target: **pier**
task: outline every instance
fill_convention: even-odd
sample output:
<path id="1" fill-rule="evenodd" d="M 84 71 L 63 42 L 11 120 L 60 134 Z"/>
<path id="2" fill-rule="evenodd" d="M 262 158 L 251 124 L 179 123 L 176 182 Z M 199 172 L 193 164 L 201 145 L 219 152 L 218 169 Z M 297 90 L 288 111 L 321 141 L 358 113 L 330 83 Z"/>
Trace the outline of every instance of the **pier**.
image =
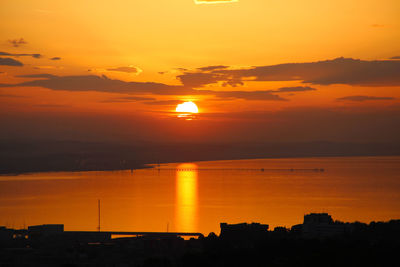
<path id="1" fill-rule="evenodd" d="M 43 225 L 29 226 L 27 230 L 19 230 L 21 235 L 25 235 L 30 238 L 41 237 L 51 235 L 57 235 L 60 237 L 65 237 L 69 239 L 91 239 L 95 240 L 99 238 L 104 239 L 110 240 L 114 236 L 138 237 L 140 236 L 147 237 L 155 239 L 161 238 L 180 237 L 197 237 L 195 238 L 203 237 L 203 233 L 191 232 L 149 232 L 137 231 L 133 232 L 119 231 L 64 231 L 64 225 L 60 224 L 45 224 Z"/>
<path id="2" fill-rule="evenodd" d="M 154 168 L 155 170 L 160 171 L 246 171 L 250 172 L 248 171 L 256 172 L 254 171 L 263 172 L 272 172 L 276 171 L 281 172 L 323 172 L 326 170 L 322 168 L 304 168 L 300 169 L 294 168 L 283 169 L 275 168 Z"/>
<path id="3" fill-rule="evenodd" d="M 129 232 L 109 231 L 64 231 L 64 233 L 74 235 L 72 234 L 80 235 L 101 234 L 113 236 L 130 236 L 137 237 L 142 236 L 155 238 L 176 237 L 203 237 L 203 235 L 204 234 L 195 232 L 196 233 L 186 232 Z"/>

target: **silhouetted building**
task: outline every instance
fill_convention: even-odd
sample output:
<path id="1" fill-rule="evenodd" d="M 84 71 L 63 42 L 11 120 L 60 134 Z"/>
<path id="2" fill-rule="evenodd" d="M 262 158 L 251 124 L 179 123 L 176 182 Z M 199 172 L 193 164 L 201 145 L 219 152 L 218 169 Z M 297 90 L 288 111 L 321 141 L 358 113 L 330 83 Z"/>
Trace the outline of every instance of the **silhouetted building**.
<path id="1" fill-rule="evenodd" d="M 277 227 L 275 227 L 274 230 L 275 233 L 287 233 L 291 230 L 285 227 L 279 226 Z"/>
<path id="2" fill-rule="evenodd" d="M 13 229 L 9 229 L 4 226 L 0 226 L 0 243 L 5 243 L 11 241 L 13 239 L 13 235 L 14 233 Z"/>
<path id="3" fill-rule="evenodd" d="M 304 237 L 314 238 L 315 237 L 330 237 L 342 235 L 346 232 L 346 225 L 342 223 L 335 223 L 330 215 L 326 213 L 312 213 L 304 216 L 304 220 L 302 226 L 302 233 Z M 298 227 L 299 226 L 294 226 L 294 230 Z"/>
<path id="4" fill-rule="evenodd" d="M 265 224 L 256 223 L 246 224 L 248 223 L 233 224 L 221 223 L 220 226 L 221 230 L 220 237 L 226 239 L 252 239 L 259 238 L 267 234 L 268 232 L 269 225 Z"/>
<path id="5" fill-rule="evenodd" d="M 36 245 L 41 246 L 65 245 L 73 243 L 93 243 L 106 242 L 111 240 L 111 233 L 106 232 L 72 231 L 64 231 L 64 225 L 60 224 L 47 224 L 43 225 L 29 226 L 28 229 L 28 236 Z"/>
<path id="6" fill-rule="evenodd" d="M 327 213 L 312 213 L 304 215 L 304 219 L 303 224 L 315 224 L 313 223 L 322 224 L 332 224 L 333 222 L 333 220 L 331 216 Z"/>
<path id="7" fill-rule="evenodd" d="M 44 224 L 42 225 L 28 226 L 28 232 L 31 234 L 39 233 L 42 234 L 51 234 L 60 233 L 64 232 L 64 225 L 62 224 Z"/>

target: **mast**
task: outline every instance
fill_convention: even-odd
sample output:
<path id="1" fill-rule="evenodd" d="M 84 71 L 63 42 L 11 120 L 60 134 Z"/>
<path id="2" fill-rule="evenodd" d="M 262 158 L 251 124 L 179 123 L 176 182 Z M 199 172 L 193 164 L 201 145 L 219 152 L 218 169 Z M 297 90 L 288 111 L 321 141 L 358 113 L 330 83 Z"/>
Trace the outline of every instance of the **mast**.
<path id="1" fill-rule="evenodd" d="M 98 199 L 98 229 L 99 233 L 101 229 L 100 220 L 100 199 Z"/>

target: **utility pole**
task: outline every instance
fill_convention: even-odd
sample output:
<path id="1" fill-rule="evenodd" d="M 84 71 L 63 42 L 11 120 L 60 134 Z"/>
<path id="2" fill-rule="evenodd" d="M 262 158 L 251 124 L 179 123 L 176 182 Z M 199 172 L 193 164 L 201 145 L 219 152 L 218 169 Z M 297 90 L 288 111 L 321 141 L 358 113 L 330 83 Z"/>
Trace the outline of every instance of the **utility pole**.
<path id="1" fill-rule="evenodd" d="M 98 229 L 99 233 L 101 229 L 100 220 L 100 199 L 98 199 Z"/>

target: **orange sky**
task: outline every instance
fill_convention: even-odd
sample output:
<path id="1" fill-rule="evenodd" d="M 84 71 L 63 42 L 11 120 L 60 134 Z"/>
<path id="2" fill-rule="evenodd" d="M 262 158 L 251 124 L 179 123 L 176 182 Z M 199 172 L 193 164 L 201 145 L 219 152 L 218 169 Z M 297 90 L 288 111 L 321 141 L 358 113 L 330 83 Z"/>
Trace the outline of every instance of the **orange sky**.
<path id="1" fill-rule="evenodd" d="M 200 111 L 198 118 L 197 131 L 204 134 L 210 126 L 204 122 L 213 120 L 225 122 L 236 120 L 247 123 L 263 114 L 269 114 L 267 120 L 279 123 L 286 119 L 287 128 L 298 120 L 296 110 L 311 115 L 314 111 L 361 113 L 366 114 L 363 120 L 385 121 L 386 112 L 399 112 L 400 93 L 400 2 L 396 0 L 341 0 L 331 1 L 309 0 L 267 0 L 215 1 L 211 4 L 198 3 L 210 1 L 178 0 L 164 0 L 152 1 L 124 0 L 102 1 L 2 0 L 0 7 L 0 119 L 7 120 L 11 115 L 22 122 L 27 116 L 33 119 L 45 118 L 50 113 L 55 118 L 73 117 L 82 114 L 100 119 L 104 116 L 143 116 L 160 126 L 176 118 L 174 111 L 177 104 L 187 100 L 196 102 Z M 180 132 L 180 122 L 172 121 L 176 132 Z M 3 124 L 3 128 L 14 128 L 9 134 L 19 127 L 11 124 Z M 393 121 L 389 118 L 390 123 L 382 126 L 389 131 Z M 325 135 L 315 135 L 315 139 L 330 139 Z M 292 113 L 285 119 L 279 119 L 285 112 Z M 375 135 L 375 140 L 382 140 L 383 136 Z M 382 115 L 373 117 L 375 111 Z"/>

